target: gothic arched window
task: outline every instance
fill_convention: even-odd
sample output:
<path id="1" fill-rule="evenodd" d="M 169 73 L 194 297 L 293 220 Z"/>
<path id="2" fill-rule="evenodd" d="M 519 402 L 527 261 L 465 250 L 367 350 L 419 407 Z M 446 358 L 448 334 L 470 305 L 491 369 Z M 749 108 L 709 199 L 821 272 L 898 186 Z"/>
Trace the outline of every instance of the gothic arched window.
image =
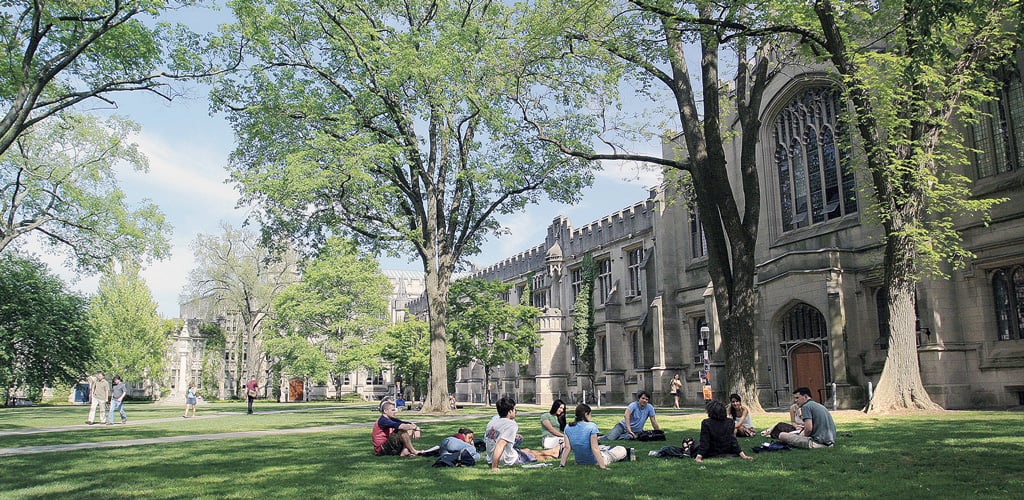
<path id="1" fill-rule="evenodd" d="M 788 231 L 858 212 L 853 172 L 849 165 L 847 150 L 841 145 L 843 133 L 839 131 L 838 118 L 840 107 L 838 91 L 829 87 L 814 87 L 806 90 L 791 101 L 779 114 L 775 120 L 773 133 L 783 231 Z"/>
<path id="2" fill-rule="evenodd" d="M 983 104 L 981 108 L 986 116 L 982 117 L 971 128 L 975 151 L 975 163 L 978 179 L 1021 169 L 1024 165 L 1024 89 L 1018 68 L 1004 72 L 1002 84 L 993 101 Z"/>

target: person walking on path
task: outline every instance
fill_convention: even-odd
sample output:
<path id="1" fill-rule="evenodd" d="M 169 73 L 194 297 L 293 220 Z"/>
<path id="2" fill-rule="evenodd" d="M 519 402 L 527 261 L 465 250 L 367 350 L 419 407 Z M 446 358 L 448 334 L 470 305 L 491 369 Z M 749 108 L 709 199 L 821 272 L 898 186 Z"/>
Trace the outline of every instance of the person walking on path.
<path id="1" fill-rule="evenodd" d="M 114 384 L 111 390 L 111 398 L 109 418 L 106 424 L 110 425 L 114 423 L 115 412 L 119 411 L 121 418 L 121 424 L 126 424 L 127 418 L 123 405 L 127 392 L 126 386 L 119 376 L 115 376 L 113 379 Z"/>
<path id="2" fill-rule="evenodd" d="M 99 408 L 100 423 L 105 423 L 106 419 L 106 404 L 110 396 L 110 387 L 109 382 L 105 380 L 103 372 L 97 372 L 95 376 L 90 379 L 90 411 L 86 424 L 92 425 L 94 423 L 97 410 Z"/>
<path id="3" fill-rule="evenodd" d="M 245 386 L 247 401 L 248 405 L 247 410 L 247 414 L 253 414 L 253 402 L 256 398 L 258 393 L 257 392 L 258 385 L 256 377 L 252 376 Z"/>
<path id="4" fill-rule="evenodd" d="M 681 409 L 681 400 L 683 387 L 683 383 L 681 381 L 680 374 L 676 373 L 672 380 L 670 389 L 672 394 L 674 398 L 674 409 Z"/>
<path id="5" fill-rule="evenodd" d="M 192 417 L 195 417 L 196 406 L 197 402 L 197 396 L 194 382 L 190 382 L 186 395 L 186 403 L 183 418 L 187 418 L 190 406 L 192 410 Z"/>

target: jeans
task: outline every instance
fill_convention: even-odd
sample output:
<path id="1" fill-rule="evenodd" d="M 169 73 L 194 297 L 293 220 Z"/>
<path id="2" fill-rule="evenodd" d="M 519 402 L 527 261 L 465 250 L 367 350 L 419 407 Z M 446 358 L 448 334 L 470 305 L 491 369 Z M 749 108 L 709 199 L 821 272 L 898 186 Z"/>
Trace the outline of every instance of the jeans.
<path id="1" fill-rule="evenodd" d="M 613 427 L 611 431 L 598 439 L 601 441 L 624 440 L 634 439 L 627 431 L 625 427 L 621 421 Z"/>
<path id="2" fill-rule="evenodd" d="M 253 411 L 253 402 L 255 398 L 250 396 L 247 396 L 247 400 L 248 406 L 247 413 L 252 415 Z"/>
<path id="3" fill-rule="evenodd" d="M 450 436 L 441 441 L 440 448 L 441 453 L 458 453 L 463 449 L 468 450 L 475 460 L 480 461 L 480 456 L 474 445 L 461 440 L 453 436 Z"/>
<path id="4" fill-rule="evenodd" d="M 109 422 L 114 422 L 115 411 L 119 411 L 122 421 L 127 421 L 126 413 L 123 407 L 123 401 L 111 400 L 109 418 Z"/>

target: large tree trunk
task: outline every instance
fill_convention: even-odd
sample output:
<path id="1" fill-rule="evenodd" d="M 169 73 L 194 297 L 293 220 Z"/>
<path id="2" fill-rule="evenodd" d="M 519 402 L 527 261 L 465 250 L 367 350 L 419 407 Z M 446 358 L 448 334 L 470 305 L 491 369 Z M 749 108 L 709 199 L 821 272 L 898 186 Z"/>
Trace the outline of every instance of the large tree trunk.
<path id="1" fill-rule="evenodd" d="M 430 373 L 426 401 L 424 405 L 424 410 L 432 412 L 446 412 L 450 411 L 448 403 L 447 364 L 447 346 L 446 321 L 448 305 L 447 301 L 450 279 L 446 276 L 442 276 L 443 272 L 439 272 L 432 262 L 428 262 L 426 273 L 426 290 L 429 314 L 430 338 Z"/>
<path id="2" fill-rule="evenodd" d="M 915 286 L 908 274 L 914 253 L 908 238 L 894 235 L 888 238 L 884 263 L 886 276 L 889 341 L 887 358 L 877 388 L 867 408 L 868 413 L 884 413 L 909 409 L 926 410 L 936 410 L 942 408 L 932 401 L 925 389 L 921 380 L 916 338 Z"/>

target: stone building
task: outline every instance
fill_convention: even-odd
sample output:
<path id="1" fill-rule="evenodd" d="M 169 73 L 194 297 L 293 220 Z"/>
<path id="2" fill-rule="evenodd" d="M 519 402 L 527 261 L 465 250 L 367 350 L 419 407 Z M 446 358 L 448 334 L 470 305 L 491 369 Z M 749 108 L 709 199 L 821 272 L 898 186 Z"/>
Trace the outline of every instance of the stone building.
<path id="1" fill-rule="evenodd" d="M 880 324 L 881 230 L 866 213 L 869 181 L 850 161 L 853 157 L 838 115 L 844 110 L 828 74 L 806 69 L 774 80 L 763 102 L 758 161 L 762 204 L 756 256 L 759 315 L 755 329 L 759 398 L 766 407 L 784 404 L 796 386 L 810 386 L 817 399 L 842 408 L 860 408 L 867 402 L 869 386 L 878 382 L 888 345 Z M 595 297 L 597 330 L 595 387 L 605 402 L 624 403 L 642 388 L 654 393 L 656 404 L 666 404 L 669 379 L 678 371 L 686 382 L 686 401 L 700 401 L 698 372 L 702 365 L 697 346 L 702 326 L 710 329 L 713 389 L 721 395 L 724 361 L 716 348 L 719 344 L 701 222 L 668 182 L 643 201 L 575 230 L 565 217 L 554 218 L 543 243 L 477 272 L 472 276 L 514 283 L 519 294 L 531 279 L 532 303 L 542 308 L 541 342 L 527 366 L 496 367 L 494 393 L 545 404 L 556 398 L 579 401 L 584 387 L 575 375 L 570 323 L 582 256 L 590 252 L 600 265 Z M 962 173 L 972 180 L 975 196 L 1008 199 L 993 210 L 990 224 L 965 216 L 957 221 L 966 248 L 976 255 L 959 270 L 947 269 L 949 279 L 921 280 L 917 294 L 919 356 L 924 384 L 934 400 L 947 408 L 1001 407 L 1024 404 L 1024 126 L 1024 91 L 1019 70 L 1007 72 L 1000 98 L 989 106 L 990 117 L 964 131 L 975 150 Z M 459 400 L 478 401 L 483 393 L 481 367 L 461 368 L 455 389 Z M 662 154 L 673 155 L 679 148 L 669 139 Z M 737 129 L 734 146 L 727 153 L 739 152 Z M 1024 67 L 1018 54 L 1016 68 Z"/>
<path id="2" fill-rule="evenodd" d="M 351 373 L 333 376 L 327 383 L 318 384 L 301 377 L 277 376 L 270 370 L 270 363 L 260 345 L 249 346 L 240 334 L 243 327 L 237 314 L 225 311 L 215 312 L 194 301 L 180 305 L 183 326 L 175 335 L 168 353 L 170 390 L 169 398 L 183 399 L 189 382 L 195 381 L 199 389 L 220 399 L 235 397 L 240 388 L 239 379 L 243 385 L 250 376 L 256 376 L 262 392 L 261 397 L 290 401 L 302 401 L 334 398 L 347 393 L 355 393 L 367 399 L 378 399 L 390 390 L 394 382 L 394 373 L 388 369 L 371 372 L 361 369 Z M 392 294 L 389 298 L 387 316 L 392 322 L 404 321 L 408 302 L 422 295 L 425 285 L 424 273 L 412 271 L 381 270 L 394 286 Z M 210 338 L 202 330 L 203 324 L 216 324 L 224 334 L 224 347 L 211 351 L 208 345 Z M 213 387 L 203 387 L 212 382 Z"/>

